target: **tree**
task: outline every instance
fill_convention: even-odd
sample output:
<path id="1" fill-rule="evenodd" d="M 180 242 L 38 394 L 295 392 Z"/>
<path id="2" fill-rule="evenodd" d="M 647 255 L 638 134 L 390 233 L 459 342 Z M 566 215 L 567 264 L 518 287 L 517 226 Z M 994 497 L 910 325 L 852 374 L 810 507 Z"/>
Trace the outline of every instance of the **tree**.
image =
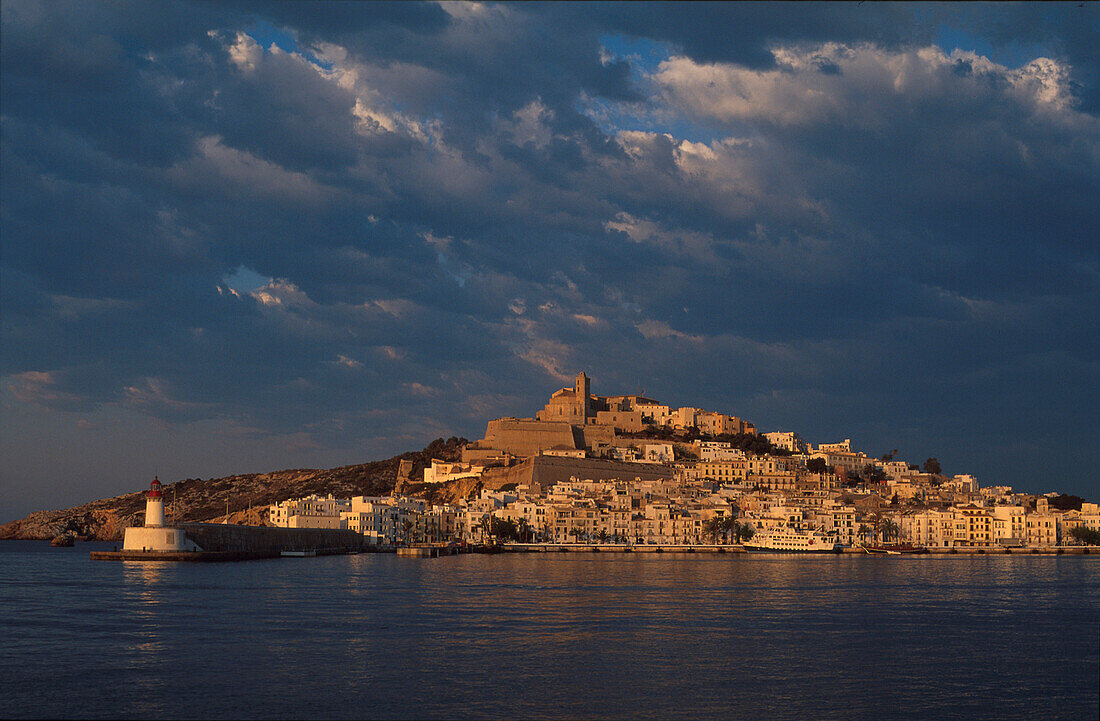
<path id="1" fill-rule="evenodd" d="M 824 458 L 817 457 L 809 459 L 806 463 L 806 469 L 813 473 L 823 474 L 827 472 L 827 464 Z"/>
<path id="2" fill-rule="evenodd" d="M 891 539 L 900 539 L 900 527 L 892 518 L 883 518 L 880 525 L 880 530 L 882 537 L 885 542 L 889 543 Z"/>
<path id="3" fill-rule="evenodd" d="M 923 467 L 923 471 L 930 474 L 939 475 L 943 472 L 937 458 L 932 457 L 925 460 Z"/>
<path id="4" fill-rule="evenodd" d="M 722 533 L 724 541 L 728 543 L 730 535 L 734 532 L 737 525 L 739 525 L 735 517 L 731 515 L 722 519 L 720 529 Z"/>
<path id="5" fill-rule="evenodd" d="M 881 457 L 881 461 L 886 462 L 892 461 L 896 457 L 897 449 L 893 449 L 891 452 L 883 454 Z"/>
<path id="6" fill-rule="evenodd" d="M 712 542 L 716 544 L 724 522 L 719 518 L 712 518 L 705 521 L 703 525 L 703 531 L 704 535 L 711 538 Z"/>
<path id="7" fill-rule="evenodd" d="M 1083 545 L 1100 545 L 1100 531 L 1090 529 L 1083 526 L 1077 526 L 1070 530 L 1069 535 Z"/>
<path id="8" fill-rule="evenodd" d="M 491 516 L 486 516 L 482 522 L 483 539 L 487 534 L 491 539 L 506 540 L 519 540 L 519 535 L 517 524 L 511 521 Z"/>
<path id="9" fill-rule="evenodd" d="M 888 477 L 885 472 L 874 464 L 869 463 L 864 466 L 862 470 L 862 475 L 865 480 L 871 483 L 881 483 L 886 481 Z"/>
<path id="10" fill-rule="evenodd" d="M 755 528 L 749 523 L 740 523 L 738 533 L 738 542 L 750 540 L 755 536 Z"/>
<path id="11" fill-rule="evenodd" d="M 604 543 L 607 541 L 608 537 L 606 530 L 601 528 L 597 536 L 598 540 L 602 543 Z"/>
<path id="12" fill-rule="evenodd" d="M 1084 499 L 1075 495 L 1060 494 L 1049 498 L 1049 507 L 1053 509 L 1062 510 L 1081 510 Z"/>

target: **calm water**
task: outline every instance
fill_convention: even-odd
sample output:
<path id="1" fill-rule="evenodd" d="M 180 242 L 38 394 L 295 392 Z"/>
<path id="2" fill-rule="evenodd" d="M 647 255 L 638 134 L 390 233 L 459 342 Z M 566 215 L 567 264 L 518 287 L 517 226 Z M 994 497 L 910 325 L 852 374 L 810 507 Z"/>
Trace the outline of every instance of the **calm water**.
<path id="1" fill-rule="evenodd" d="M 371 555 L 218 564 L 155 564 L 91 562 L 87 553 L 99 543 L 54 550 L 44 543 L 4 542 L 0 544 L 0 717 L 313 718 L 345 717 L 758 718 L 1097 719 L 1100 706 L 1100 557 L 882 557 L 535 555 L 477 556 L 423 560 Z"/>

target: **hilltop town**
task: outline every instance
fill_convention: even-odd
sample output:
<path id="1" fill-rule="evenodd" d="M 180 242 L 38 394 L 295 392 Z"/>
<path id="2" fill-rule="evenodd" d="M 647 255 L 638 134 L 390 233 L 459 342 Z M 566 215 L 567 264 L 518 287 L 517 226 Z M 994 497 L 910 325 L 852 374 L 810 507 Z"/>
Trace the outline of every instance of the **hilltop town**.
<path id="1" fill-rule="evenodd" d="M 674 408 L 642 395 L 601 396 L 593 394 L 589 377 L 580 372 L 572 387 L 556 390 L 534 418 L 499 418 L 488 421 L 484 438 L 463 445 L 459 459 L 434 458 L 421 470 L 402 460 L 392 494 L 365 496 L 312 495 L 271 504 L 267 522 L 285 527 L 346 528 L 360 532 L 376 547 L 451 541 L 479 543 L 498 541 L 592 544 L 679 545 L 737 543 L 777 529 L 816 533 L 842 548 L 891 543 L 925 548 L 1008 549 L 1047 549 L 1100 542 L 1100 507 L 1073 496 L 1021 494 L 1004 485 L 981 486 L 973 475 L 945 475 L 934 457 L 917 464 L 888 453 L 876 458 L 853 448 L 851 440 L 813 445 L 791 431 L 759 433 L 754 423 L 733 415 L 691 407 Z"/>

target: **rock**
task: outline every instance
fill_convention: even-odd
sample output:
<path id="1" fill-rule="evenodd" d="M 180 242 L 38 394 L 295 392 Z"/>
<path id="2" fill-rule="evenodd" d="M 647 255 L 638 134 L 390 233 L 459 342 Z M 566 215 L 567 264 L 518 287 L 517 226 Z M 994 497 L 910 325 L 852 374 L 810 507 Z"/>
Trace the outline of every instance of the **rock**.
<path id="1" fill-rule="evenodd" d="M 59 535 L 52 539 L 51 546 L 58 547 L 73 547 L 75 540 L 73 536 L 65 534 L 66 535 Z"/>

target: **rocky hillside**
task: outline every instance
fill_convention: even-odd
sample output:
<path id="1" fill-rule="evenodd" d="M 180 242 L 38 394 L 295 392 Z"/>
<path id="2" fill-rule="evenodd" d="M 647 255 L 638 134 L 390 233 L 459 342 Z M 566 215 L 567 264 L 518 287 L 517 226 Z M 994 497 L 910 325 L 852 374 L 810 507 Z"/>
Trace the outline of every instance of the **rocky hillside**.
<path id="1" fill-rule="evenodd" d="M 231 523 L 260 524 L 266 522 L 265 507 L 272 503 L 313 494 L 347 497 L 359 495 L 388 495 L 398 483 L 398 472 L 403 460 L 411 478 L 422 478 L 422 472 L 432 459 L 457 460 L 467 439 L 453 437 L 434 441 L 421 451 L 409 452 L 384 460 L 329 469 L 301 469 L 231 476 L 217 479 L 189 479 L 165 484 L 166 514 L 170 522 L 220 522 L 225 520 L 227 504 Z M 46 540 L 67 534 L 85 540 L 119 541 L 125 527 L 144 523 L 145 496 L 143 490 L 62 510 L 36 512 L 27 517 L 0 526 L 0 539 Z M 402 482 L 404 492 L 420 491 L 423 485 Z"/>

